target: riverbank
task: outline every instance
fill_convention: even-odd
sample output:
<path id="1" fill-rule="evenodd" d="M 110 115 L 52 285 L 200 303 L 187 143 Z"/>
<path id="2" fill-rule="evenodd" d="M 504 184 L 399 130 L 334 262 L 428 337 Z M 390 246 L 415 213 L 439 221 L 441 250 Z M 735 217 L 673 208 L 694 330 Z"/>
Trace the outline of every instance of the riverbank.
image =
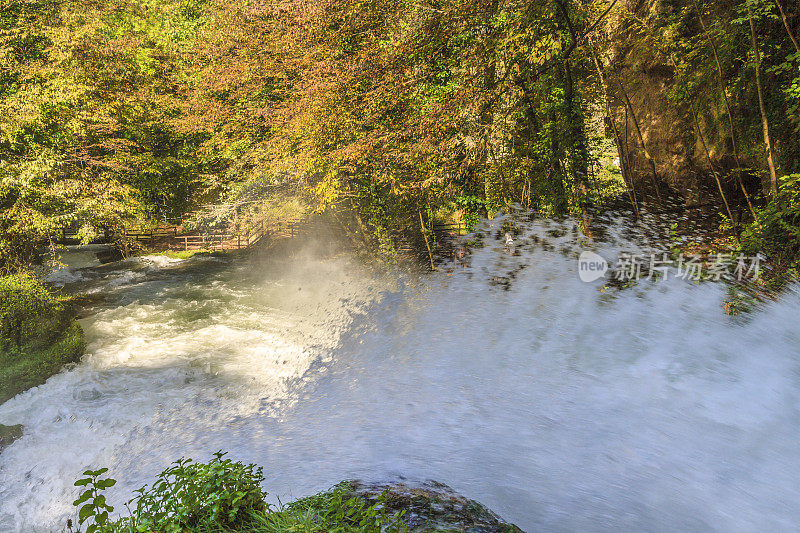
<path id="1" fill-rule="evenodd" d="M 54 292 L 41 281 L 29 274 L 22 273 L 0 278 L 0 404 L 28 389 L 42 384 L 52 375 L 58 372 L 65 364 L 77 361 L 83 353 L 85 346 L 83 330 L 77 321 L 71 300 Z"/>
<path id="2" fill-rule="evenodd" d="M 84 353 L 85 345 L 83 330 L 76 320 L 69 318 L 69 323 L 62 334 L 47 344 L 32 343 L 11 351 L 0 351 L 0 404 L 29 389 L 43 384 L 52 376 L 57 373 L 68 363 L 77 362 Z M 22 436 L 24 429 L 22 425 L 7 426 L 0 424 L 0 451 Z"/>
<path id="3" fill-rule="evenodd" d="M 85 346 L 83 332 L 76 320 L 71 320 L 61 336 L 44 346 L 28 345 L 12 352 L 4 352 L 0 354 L 0 404 L 31 388 L 42 384 L 50 377 L 59 372 L 64 365 L 68 363 L 77 362 L 83 354 Z"/>

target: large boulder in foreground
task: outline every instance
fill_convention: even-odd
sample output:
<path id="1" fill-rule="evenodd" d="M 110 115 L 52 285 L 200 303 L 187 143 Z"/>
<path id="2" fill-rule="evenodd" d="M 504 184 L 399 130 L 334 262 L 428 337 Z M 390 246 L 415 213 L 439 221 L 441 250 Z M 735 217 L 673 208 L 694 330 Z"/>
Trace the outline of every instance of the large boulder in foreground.
<path id="1" fill-rule="evenodd" d="M 346 482 L 349 486 L 349 491 L 351 495 L 364 500 L 370 505 L 378 501 L 382 494 L 386 494 L 385 506 L 391 513 L 405 511 L 402 520 L 410 532 L 442 532 L 460 531 L 474 533 L 511 533 L 523 531 L 517 526 L 507 523 L 480 503 L 465 498 L 459 495 L 446 485 L 431 481 L 416 485 L 401 483 L 365 483 L 357 481 Z"/>

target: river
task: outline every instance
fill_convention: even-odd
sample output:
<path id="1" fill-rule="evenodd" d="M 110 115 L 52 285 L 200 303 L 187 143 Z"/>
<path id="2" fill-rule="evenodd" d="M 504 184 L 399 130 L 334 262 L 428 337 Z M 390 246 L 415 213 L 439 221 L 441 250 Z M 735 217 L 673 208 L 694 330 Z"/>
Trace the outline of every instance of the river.
<path id="1" fill-rule="evenodd" d="M 797 287 L 746 315 L 728 316 L 721 309 L 728 290 L 723 283 L 692 283 L 681 280 L 643 281 L 624 289 L 601 290 L 603 282 L 583 283 L 577 276 L 577 253 L 588 247 L 605 257 L 647 246 L 621 223 L 612 223 L 602 242 L 590 244 L 569 221 L 525 224 L 510 251 L 495 227 L 471 255 L 469 266 L 426 275 L 371 269 L 346 256 L 323 259 L 300 252 L 288 259 L 235 261 L 203 256 L 181 261 L 152 256 L 68 271 L 69 288 L 102 296 L 80 320 L 87 334 L 88 352 L 81 362 L 0 406 L 0 424 L 24 424 L 25 436 L 0 453 L 0 531 L 52 531 L 64 526 L 77 491 L 72 485 L 84 469 L 107 466 L 118 484 L 107 492 L 118 512 L 136 489 L 182 455 L 204 461 L 221 448 L 232 458 L 263 465 L 271 502 L 309 495 L 347 478 L 437 480 L 478 501 L 527 531 L 791 531 L 800 525 L 800 291 Z"/>

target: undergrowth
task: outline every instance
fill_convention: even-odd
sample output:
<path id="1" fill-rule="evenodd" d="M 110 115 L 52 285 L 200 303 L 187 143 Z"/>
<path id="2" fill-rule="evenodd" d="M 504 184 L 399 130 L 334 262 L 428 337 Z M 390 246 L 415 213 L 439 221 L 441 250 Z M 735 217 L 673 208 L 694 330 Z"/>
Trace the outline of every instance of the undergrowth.
<path id="1" fill-rule="evenodd" d="M 314 533 L 322 531 L 333 533 L 403 531 L 403 512 L 390 514 L 386 509 L 387 492 L 371 505 L 352 494 L 350 482 L 342 482 L 330 490 L 276 508 L 266 503 L 266 493 L 260 488 L 264 478 L 261 467 L 225 459 L 225 453 L 217 452 L 209 463 L 200 463 L 182 458 L 160 474 L 152 485 L 140 488 L 126 506 L 127 515 L 111 521 L 109 514 L 115 510 L 106 501 L 103 491 L 115 484 L 115 480 L 101 477 L 108 469 L 89 470 L 74 485 L 85 488 L 74 504 L 77 508 L 76 530 L 69 521 L 68 531 L 76 533 L 141 533 L 148 532 L 171 533 Z"/>
<path id="2" fill-rule="evenodd" d="M 777 289 L 789 281 L 798 279 L 800 272 L 800 173 L 782 177 L 778 195 L 765 206 L 757 210 L 757 219 L 742 233 L 742 248 L 745 253 L 752 255 L 763 252 L 772 267 L 765 281 L 768 289 Z"/>
<path id="3" fill-rule="evenodd" d="M 67 363 L 77 361 L 84 352 L 84 336 L 81 328 L 70 311 L 67 298 L 52 291 L 32 275 L 24 272 L 0 277 L 0 404 L 27 389 L 39 385 L 62 368 Z"/>

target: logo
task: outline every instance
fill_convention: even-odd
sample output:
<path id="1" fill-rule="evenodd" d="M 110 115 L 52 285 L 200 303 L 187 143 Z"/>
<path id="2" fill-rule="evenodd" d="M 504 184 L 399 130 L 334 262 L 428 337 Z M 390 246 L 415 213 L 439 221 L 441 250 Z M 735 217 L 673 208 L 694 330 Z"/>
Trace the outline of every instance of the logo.
<path id="1" fill-rule="evenodd" d="M 581 253 L 578 262 L 578 270 L 580 279 L 584 282 L 592 282 L 603 277 L 609 268 L 608 264 L 604 258 L 597 254 L 589 251 L 585 251 Z"/>

